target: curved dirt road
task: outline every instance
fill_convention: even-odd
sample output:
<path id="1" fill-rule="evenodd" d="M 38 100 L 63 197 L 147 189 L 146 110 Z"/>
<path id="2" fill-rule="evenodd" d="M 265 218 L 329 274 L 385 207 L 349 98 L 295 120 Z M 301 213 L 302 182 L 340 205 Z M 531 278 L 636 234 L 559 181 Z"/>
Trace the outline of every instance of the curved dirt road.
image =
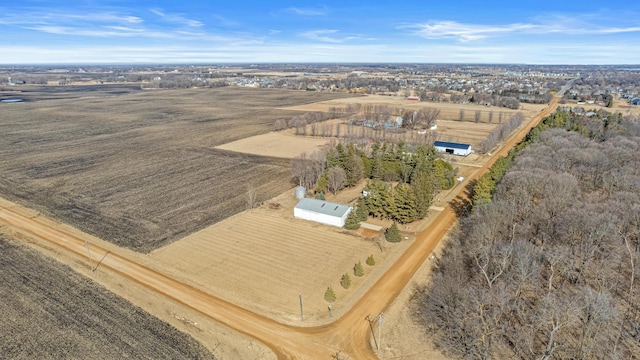
<path id="1" fill-rule="evenodd" d="M 369 323 L 364 318 L 369 314 L 374 316 L 386 309 L 402 290 L 457 218 L 451 207 L 447 206 L 434 220 L 431 226 L 417 236 L 415 241 L 407 250 L 349 311 L 335 322 L 322 326 L 306 328 L 286 325 L 256 314 L 164 275 L 115 253 L 109 253 L 103 248 L 85 243 L 82 239 L 6 207 L 0 207 L 0 220 L 17 232 L 42 239 L 82 256 L 86 256 L 88 247 L 95 258 L 101 259 L 100 268 L 107 268 L 150 289 L 191 308 L 242 333 L 255 338 L 271 348 L 280 359 L 329 359 L 338 350 L 354 359 L 377 359 L 370 345 Z M 462 191 L 468 183 L 483 174 L 499 156 L 503 156 L 524 137 L 531 128 L 556 108 L 559 98 L 555 97 L 550 105 L 503 145 L 482 168 L 478 168 L 452 195 L 463 196 Z"/>

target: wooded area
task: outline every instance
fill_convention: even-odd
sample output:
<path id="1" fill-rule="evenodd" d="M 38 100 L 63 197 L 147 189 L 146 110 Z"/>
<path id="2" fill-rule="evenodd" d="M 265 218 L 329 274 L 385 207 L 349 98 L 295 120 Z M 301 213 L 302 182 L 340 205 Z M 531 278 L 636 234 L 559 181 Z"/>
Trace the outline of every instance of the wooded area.
<path id="1" fill-rule="evenodd" d="M 429 337 L 449 356 L 460 358 L 585 359 L 597 358 L 618 359 L 632 358 L 640 353 L 640 301 L 637 282 L 640 251 L 640 126 L 637 119 L 622 119 L 620 114 L 589 117 L 560 113 L 545 120 L 542 126 L 533 130 L 527 140 L 536 142 L 521 151 L 495 189 L 486 193 L 494 195 L 489 201 L 476 201 L 470 216 L 461 220 L 461 226 L 436 264 L 432 282 L 420 290 L 413 310 Z"/>

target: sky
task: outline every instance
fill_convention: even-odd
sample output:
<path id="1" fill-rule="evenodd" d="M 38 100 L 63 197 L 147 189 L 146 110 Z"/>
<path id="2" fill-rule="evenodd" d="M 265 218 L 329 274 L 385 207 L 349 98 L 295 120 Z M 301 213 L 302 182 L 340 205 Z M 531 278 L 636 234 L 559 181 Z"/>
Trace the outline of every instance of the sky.
<path id="1" fill-rule="evenodd" d="M 233 1 L 101 0 L 0 0 L 0 64 L 157 64 L 274 63 L 423 63 L 640 64 L 640 4 L 637 0 L 581 1 L 446 1 L 371 1 L 329 0 L 321 2 L 252 0 Z"/>

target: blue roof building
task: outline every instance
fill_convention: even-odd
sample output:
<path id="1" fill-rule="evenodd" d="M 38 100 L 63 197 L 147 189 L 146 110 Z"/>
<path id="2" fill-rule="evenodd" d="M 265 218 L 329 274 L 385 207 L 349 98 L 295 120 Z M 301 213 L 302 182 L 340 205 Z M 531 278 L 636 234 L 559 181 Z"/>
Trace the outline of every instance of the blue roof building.
<path id="1" fill-rule="evenodd" d="M 435 141 L 434 146 L 438 152 L 441 152 L 456 155 L 463 156 L 467 156 L 473 152 L 470 144 L 457 143 L 453 142 Z"/>

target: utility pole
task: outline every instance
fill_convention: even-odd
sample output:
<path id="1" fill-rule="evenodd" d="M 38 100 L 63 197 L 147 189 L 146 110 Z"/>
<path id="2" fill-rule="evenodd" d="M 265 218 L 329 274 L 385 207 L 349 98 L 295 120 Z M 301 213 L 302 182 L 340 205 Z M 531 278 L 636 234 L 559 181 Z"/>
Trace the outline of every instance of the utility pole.
<path id="1" fill-rule="evenodd" d="M 369 314 L 364 318 L 369 322 L 371 333 L 377 350 L 379 347 L 378 343 L 376 339 L 375 333 L 373 327 L 373 322 L 375 319 L 370 316 L 372 315 Z"/>
<path id="2" fill-rule="evenodd" d="M 304 321 L 303 308 L 302 296 L 302 292 L 300 290 L 299 294 L 300 310 L 301 321 Z"/>
<path id="3" fill-rule="evenodd" d="M 380 350 L 381 340 L 381 328 L 383 321 L 383 312 L 380 312 L 378 316 L 376 318 L 378 325 L 378 337 L 377 348 L 378 352 Z"/>
<path id="4" fill-rule="evenodd" d="M 90 260 L 90 267 L 93 272 L 94 270 L 94 268 L 92 263 L 92 259 L 89 247 L 89 243 L 86 240 L 84 245 L 87 250 L 88 254 L 89 262 Z"/>

